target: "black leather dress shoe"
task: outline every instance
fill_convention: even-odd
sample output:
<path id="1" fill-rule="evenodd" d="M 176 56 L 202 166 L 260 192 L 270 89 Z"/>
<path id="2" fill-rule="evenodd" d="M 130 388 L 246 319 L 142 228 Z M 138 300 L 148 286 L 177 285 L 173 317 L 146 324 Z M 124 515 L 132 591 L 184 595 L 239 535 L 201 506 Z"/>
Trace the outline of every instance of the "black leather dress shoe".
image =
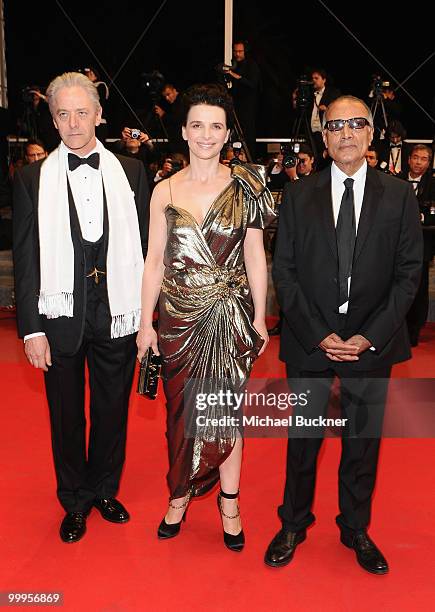
<path id="1" fill-rule="evenodd" d="M 292 532 L 282 529 L 275 536 L 269 545 L 264 558 L 266 565 L 273 567 L 282 567 L 288 564 L 292 559 L 297 546 L 306 539 L 306 530 L 302 530 L 297 532 Z"/>
<path id="2" fill-rule="evenodd" d="M 108 521 L 116 523 L 125 523 L 129 521 L 130 517 L 129 513 L 119 501 L 114 498 L 109 498 L 107 499 L 95 499 L 93 504 L 100 512 L 103 518 Z"/>
<path id="3" fill-rule="evenodd" d="M 362 568 L 371 573 L 380 575 L 388 573 L 389 569 L 387 561 L 374 543 L 365 532 L 359 532 L 352 536 L 342 533 L 341 534 L 341 541 L 346 547 L 351 548 L 355 551 L 358 562 Z"/>
<path id="4" fill-rule="evenodd" d="M 86 533 L 86 523 L 87 513 L 83 512 L 70 512 L 65 515 L 60 527 L 60 536 L 63 542 L 72 543 L 79 541 Z"/>

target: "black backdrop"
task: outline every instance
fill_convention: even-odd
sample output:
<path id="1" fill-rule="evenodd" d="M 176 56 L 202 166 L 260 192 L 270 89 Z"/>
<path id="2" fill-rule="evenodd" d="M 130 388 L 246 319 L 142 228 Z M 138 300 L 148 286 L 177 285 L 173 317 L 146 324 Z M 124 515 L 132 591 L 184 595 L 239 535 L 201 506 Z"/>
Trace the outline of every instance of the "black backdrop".
<path id="1" fill-rule="evenodd" d="M 296 80 L 309 66 L 321 65 L 332 75 L 335 83 L 344 92 L 366 98 L 374 72 L 392 80 L 316 0 L 271 3 L 234 0 L 234 32 L 250 41 L 253 56 L 260 66 L 264 83 L 257 136 L 290 136 L 292 121 L 290 99 Z M 223 61 L 224 0 L 191 0 L 183 1 L 169 0 L 115 81 L 134 110 L 147 111 L 150 105 L 149 97 L 141 82 L 141 74 L 157 69 L 182 89 L 194 82 L 213 80 L 215 76 L 214 66 Z M 36 3 L 4 0 L 6 51 L 10 109 L 13 124 L 21 103 L 21 90 L 27 85 L 38 84 L 45 88 L 52 77 L 66 70 L 73 70 L 96 62 L 55 1 L 49 0 Z M 379 4 L 343 4 L 330 0 L 329 4 L 347 26 L 399 79 L 403 79 L 433 52 L 432 19 L 426 4 L 410 8 L 409 13 L 383 14 Z M 125 0 L 113 6 L 107 2 L 61 1 L 63 6 L 94 52 L 111 75 L 116 72 L 161 4 L 160 0 L 133 1 Z M 433 58 L 410 79 L 406 85 L 422 106 L 433 115 L 435 62 Z M 432 138 L 435 126 L 402 91 L 399 95 L 404 107 L 404 120 L 410 137 Z M 132 123 L 129 110 L 112 87 L 108 111 L 112 135 L 116 135 L 120 125 Z"/>

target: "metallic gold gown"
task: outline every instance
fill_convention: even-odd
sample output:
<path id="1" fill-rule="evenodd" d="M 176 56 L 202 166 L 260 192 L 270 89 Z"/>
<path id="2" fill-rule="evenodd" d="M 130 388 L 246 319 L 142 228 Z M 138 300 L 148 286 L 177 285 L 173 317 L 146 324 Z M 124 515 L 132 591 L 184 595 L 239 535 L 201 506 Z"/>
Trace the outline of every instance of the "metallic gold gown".
<path id="1" fill-rule="evenodd" d="M 168 230 L 168 236 L 164 256 L 165 271 L 159 303 L 159 348 L 163 357 L 163 381 L 167 404 L 167 436 L 169 455 L 168 482 L 171 498 L 183 497 L 189 490 L 194 495 L 205 493 L 217 482 L 219 465 L 229 456 L 239 433 L 237 429 L 217 426 L 196 427 L 193 434 L 191 426 L 196 412 L 192 405 L 186 405 L 185 385 L 189 378 L 191 391 L 200 392 L 203 380 L 227 381 L 227 388 L 240 388 L 248 379 L 252 365 L 262 345 L 263 341 L 253 326 L 253 306 L 244 266 L 243 246 L 247 227 L 262 229 L 275 217 L 273 197 L 265 187 L 265 174 L 262 166 L 236 165 L 232 171 L 232 181 L 218 196 L 211 205 L 201 226 L 189 212 L 172 202 L 165 208 Z M 208 407 L 204 416 L 222 416 L 228 412 L 225 407 L 217 409 Z M 188 424 L 189 436 L 184 434 Z"/>

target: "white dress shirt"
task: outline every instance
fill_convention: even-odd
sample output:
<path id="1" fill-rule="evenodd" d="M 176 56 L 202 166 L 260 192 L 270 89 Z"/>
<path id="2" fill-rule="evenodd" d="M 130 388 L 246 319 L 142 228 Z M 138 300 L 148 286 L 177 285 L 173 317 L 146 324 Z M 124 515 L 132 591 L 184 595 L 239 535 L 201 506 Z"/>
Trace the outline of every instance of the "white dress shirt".
<path id="1" fill-rule="evenodd" d="M 101 236 L 103 232 L 103 190 L 101 168 L 96 170 L 86 163 L 82 165 L 70 172 L 68 165 L 68 153 L 73 153 L 62 142 L 60 146 L 64 157 L 67 174 L 74 200 L 80 224 L 83 239 L 93 242 L 97 241 Z M 98 148 L 96 147 L 86 155 L 81 157 L 88 157 L 95 152 L 98 152 Z"/>
<path id="2" fill-rule="evenodd" d="M 62 141 L 60 145 L 61 154 L 64 159 L 65 167 L 73 196 L 83 238 L 88 241 L 95 242 L 100 238 L 103 232 L 103 189 L 101 167 L 97 170 L 86 164 L 81 165 L 73 171 L 69 171 L 68 160 L 68 153 L 74 153 Z M 45 332 L 35 332 L 24 337 L 24 342 L 31 338 L 45 335 Z M 98 145 L 85 156 L 79 157 L 88 157 L 95 152 L 98 152 Z"/>
<path id="3" fill-rule="evenodd" d="M 390 173 L 396 174 L 401 172 L 401 160 L 402 146 L 390 145 L 389 167 Z"/>
<path id="4" fill-rule="evenodd" d="M 417 193 L 420 181 L 421 181 L 422 175 L 414 178 L 408 173 L 408 181 L 412 183 L 414 190 L 415 193 Z"/>
<path id="5" fill-rule="evenodd" d="M 311 119 L 311 130 L 314 132 L 322 132 L 322 127 L 320 119 L 319 111 L 319 107 L 325 88 L 323 87 L 322 89 L 314 91 L 314 101 Z"/>
<path id="6" fill-rule="evenodd" d="M 358 230 L 359 219 L 361 212 L 367 173 L 367 162 L 364 162 L 360 169 L 353 175 L 349 177 L 337 167 L 334 161 L 331 167 L 331 185 L 334 223 L 336 227 L 341 202 L 345 189 L 344 181 L 348 178 L 352 178 L 354 181 L 353 185 L 354 201 L 356 228 L 356 234 Z M 339 307 L 340 314 L 346 314 L 348 309 L 349 300 Z M 351 276 L 348 281 L 348 290 L 350 295 Z"/>

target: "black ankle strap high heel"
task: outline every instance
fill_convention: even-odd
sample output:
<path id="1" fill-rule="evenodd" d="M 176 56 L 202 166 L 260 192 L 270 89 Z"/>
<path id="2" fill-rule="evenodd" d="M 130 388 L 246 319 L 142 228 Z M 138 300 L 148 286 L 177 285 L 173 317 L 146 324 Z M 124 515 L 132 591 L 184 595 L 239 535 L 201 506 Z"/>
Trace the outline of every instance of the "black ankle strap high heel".
<path id="1" fill-rule="evenodd" d="M 190 490 L 184 503 L 176 507 L 172 502 L 172 500 L 169 501 L 169 506 L 174 509 L 180 509 L 185 508 L 185 510 L 181 520 L 177 523 L 169 524 L 165 522 L 165 516 L 162 520 L 158 528 L 157 534 L 159 539 L 167 539 L 172 538 L 178 535 L 180 531 L 182 521 L 186 521 L 188 506 L 191 496 Z"/>
<path id="2" fill-rule="evenodd" d="M 245 538 L 243 528 L 239 533 L 235 535 L 227 533 L 224 529 L 223 531 L 224 543 L 229 549 L 235 552 L 241 552 L 244 546 L 245 542 Z M 222 508 L 221 498 L 230 499 L 236 499 L 239 495 L 239 491 L 234 494 L 227 494 L 221 490 L 218 494 L 217 499 L 217 504 L 220 512 L 223 517 L 230 519 L 235 519 L 239 517 L 240 513 L 239 507 L 237 504 L 237 513 L 233 516 L 225 514 Z"/>

